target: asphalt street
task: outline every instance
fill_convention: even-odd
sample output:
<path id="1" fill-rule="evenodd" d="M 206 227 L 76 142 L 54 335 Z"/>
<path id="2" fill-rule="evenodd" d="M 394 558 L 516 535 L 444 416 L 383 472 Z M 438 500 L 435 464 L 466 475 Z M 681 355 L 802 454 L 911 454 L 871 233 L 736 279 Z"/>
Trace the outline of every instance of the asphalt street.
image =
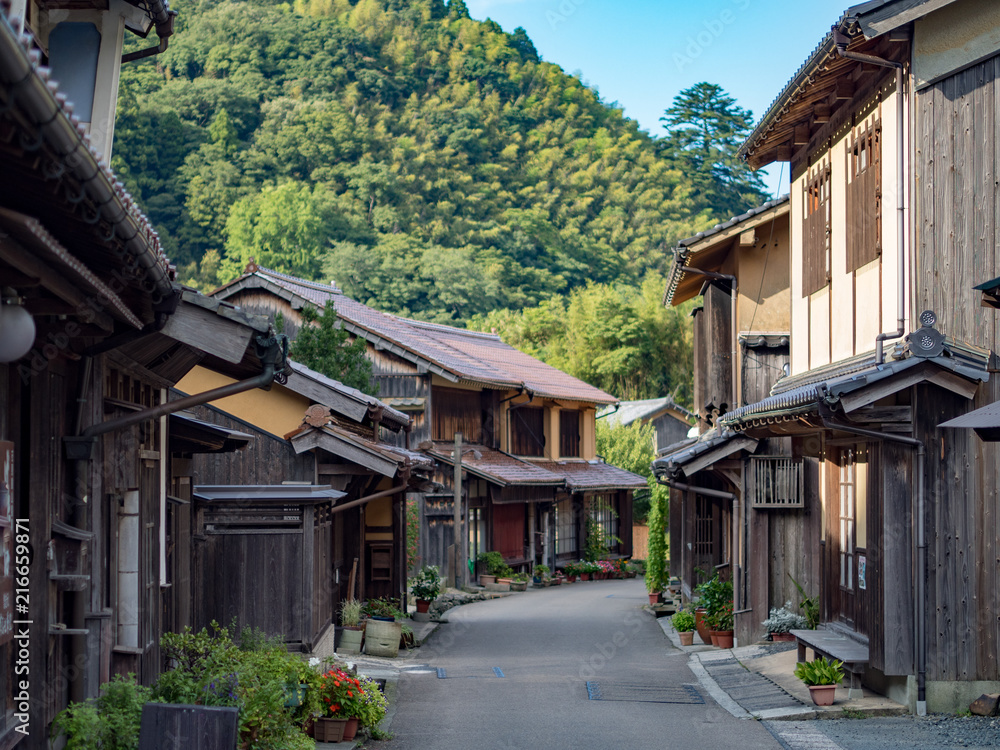
<path id="1" fill-rule="evenodd" d="M 642 579 L 633 580 L 577 583 L 459 607 L 449 612 L 449 622 L 439 627 L 400 676 L 396 710 L 390 729 L 394 739 L 371 746 L 396 750 L 481 750 L 615 749 L 633 747 L 680 748 L 778 748 L 782 747 L 760 722 L 741 721 L 718 707 L 687 666 L 687 656 L 672 646 L 654 619 L 640 608 L 647 599 Z"/>

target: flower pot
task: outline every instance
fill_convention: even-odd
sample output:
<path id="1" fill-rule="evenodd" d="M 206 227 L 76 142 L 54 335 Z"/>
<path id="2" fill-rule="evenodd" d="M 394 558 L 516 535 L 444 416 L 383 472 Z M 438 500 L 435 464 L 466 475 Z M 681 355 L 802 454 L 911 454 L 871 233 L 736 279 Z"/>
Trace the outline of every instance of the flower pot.
<path id="1" fill-rule="evenodd" d="M 576 581 L 577 577 L 576 575 L 568 575 L 566 580 L 570 583 L 574 583 Z"/>
<path id="2" fill-rule="evenodd" d="M 496 576 L 487 574 L 480 574 L 479 579 L 479 583 L 484 586 L 488 584 L 496 583 Z"/>
<path id="3" fill-rule="evenodd" d="M 296 707 L 301 706 L 305 699 L 307 689 L 309 685 L 303 684 L 289 684 L 285 686 L 285 707 Z"/>
<path id="4" fill-rule="evenodd" d="M 694 631 L 681 631 L 678 633 L 680 640 L 682 646 L 693 646 Z"/>
<path id="5" fill-rule="evenodd" d="M 343 741 L 352 741 L 355 737 L 358 729 L 359 721 L 358 717 L 352 717 L 346 720 L 343 736 Z"/>
<path id="6" fill-rule="evenodd" d="M 332 742 L 336 743 L 343 740 L 347 719 L 318 718 L 315 722 L 314 729 L 314 737 L 319 742 Z"/>
<path id="7" fill-rule="evenodd" d="M 496 583 L 503 585 L 505 584 L 509 586 L 513 581 L 513 579 L 508 577 L 501 577 L 496 579 Z"/>
<path id="8" fill-rule="evenodd" d="M 772 642 L 795 642 L 796 640 L 795 636 L 790 633 L 779 633 L 775 632 L 770 634 Z"/>
<path id="9" fill-rule="evenodd" d="M 402 627 L 401 623 L 369 619 L 365 633 L 365 653 L 369 655 L 394 658 L 398 655 Z"/>
<path id="10" fill-rule="evenodd" d="M 513 581 L 510 585 L 510 591 L 526 591 L 527 587 L 527 581 Z"/>
<path id="11" fill-rule="evenodd" d="M 705 608 L 696 608 L 695 613 L 696 629 L 699 636 L 703 643 L 710 645 L 712 642 L 708 625 L 704 622 Z"/>
<path id="12" fill-rule="evenodd" d="M 589 573 L 581 573 L 579 577 L 581 581 L 589 581 L 591 578 L 591 574 Z"/>
<path id="13" fill-rule="evenodd" d="M 416 611 L 419 613 L 427 613 L 431 602 L 428 600 L 420 599 L 416 599 Z"/>
<path id="14" fill-rule="evenodd" d="M 648 593 L 649 603 L 651 606 L 660 603 L 661 599 L 661 592 L 656 592 L 654 593 Z"/>
<path id="15" fill-rule="evenodd" d="M 351 626 L 341 628 L 340 642 L 337 648 L 338 651 L 345 654 L 359 654 L 361 648 L 363 632 L 361 628 Z"/>
<path id="16" fill-rule="evenodd" d="M 815 705 L 822 706 L 828 706 L 834 704 L 836 685 L 833 685 L 809 686 L 810 694 Z"/>
<path id="17" fill-rule="evenodd" d="M 724 649 L 731 649 L 734 645 L 734 632 L 730 630 L 728 631 L 711 631 L 712 642 L 716 647 Z"/>

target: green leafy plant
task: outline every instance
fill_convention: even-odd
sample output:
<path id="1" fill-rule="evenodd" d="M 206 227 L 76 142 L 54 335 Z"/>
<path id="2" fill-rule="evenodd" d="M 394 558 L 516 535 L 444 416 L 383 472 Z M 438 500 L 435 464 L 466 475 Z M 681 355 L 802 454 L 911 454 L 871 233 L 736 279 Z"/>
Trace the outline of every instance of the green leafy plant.
<path id="1" fill-rule="evenodd" d="M 325 706 L 324 715 L 328 718 L 346 718 L 359 717 L 363 707 L 363 699 L 365 690 L 359 679 L 339 667 L 335 666 L 323 674 L 319 682 L 319 689 L 320 699 Z"/>
<path id="2" fill-rule="evenodd" d="M 502 554 L 497 551 L 480 552 L 476 560 L 481 564 L 485 570 L 486 574 L 501 577 L 505 577 L 512 571 L 505 563 Z"/>
<path id="3" fill-rule="evenodd" d="M 359 676 L 358 678 L 362 692 L 358 707 L 357 717 L 361 727 L 371 730 L 377 727 L 386 714 L 388 704 L 385 696 L 375 680 L 366 676 Z"/>
<path id="4" fill-rule="evenodd" d="M 520 572 L 518 573 L 514 573 L 511 577 L 513 581 L 521 583 L 526 583 L 530 577 L 527 573 Z"/>
<path id="5" fill-rule="evenodd" d="M 844 678 L 843 663 L 838 660 L 829 661 L 824 657 L 820 657 L 813 661 L 800 663 L 795 667 L 794 674 L 807 685 L 812 686 L 839 684 Z"/>
<path id="6" fill-rule="evenodd" d="M 406 504 L 406 518 L 407 534 L 406 539 L 407 561 L 407 569 L 411 571 L 416 569 L 419 561 L 420 525 L 420 514 L 419 505 L 416 500 L 408 500 Z"/>
<path id="7" fill-rule="evenodd" d="M 697 588 L 699 595 L 698 606 L 706 608 L 705 618 L 710 619 L 728 604 L 732 611 L 733 593 L 732 582 L 723 580 L 716 574 L 714 577 L 700 584 Z"/>
<path id="8" fill-rule="evenodd" d="M 136 684 L 134 673 L 125 677 L 117 675 L 102 687 L 100 696 L 95 700 L 72 704 L 58 714 L 52 724 L 53 740 L 64 734 L 67 741 L 66 747 L 75 750 L 136 750 L 138 743 L 142 706 L 152 699 L 152 690 Z"/>
<path id="9" fill-rule="evenodd" d="M 440 594 L 441 578 L 437 566 L 425 566 L 420 571 L 411 581 L 411 588 L 413 595 L 416 599 L 430 601 L 434 600 Z"/>
<path id="10" fill-rule="evenodd" d="M 808 629 L 817 629 L 820 619 L 820 612 L 819 599 L 818 595 L 813 597 L 808 597 L 802 586 L 789 574 L 788 574 L 793 583 L 796 587 L 800 596 L 799 608 L 803 613 L 806 619 Z"/>
<path id="11" fill-rule="evenodd" d="M 595 500 L 591 506 L 586 518 L 586 537 L 583 554 L 585 560 L 594 561 L 609 557 L 611 553 L 611 546 L 621 544 L 621 539 L 614 535 L 609 534 L 595 516 L 601 511 L 609 511 L 614 519 L 619 516 L 604 500 Z"/>
<path id="12" fill-rule="evenodd" d="M 360 621 L 362 610 L 362 604 L 360 601 L 351 599 L 352 600 L 344 600 L 341 604 L 340 613 L 341 625 L 344 627 L 357 627 Z"/>
<path id="13" fill-rule="evenodd" d="M 352 341 L 347 330 L 340 325 L 334 305 L 330 304 L 324 308 L 321 315 L 308 305 L 301 310 L 303 325 L 290 348 L 291 358 L 320 373 L 366 393 L 377 395 L 377 388 L 371 383 L 372 363 L 365 355 L 365 340 L 359 337 Z"/>
<path id="14" fill-rule="evenodd" d="M 694 630 L 696 626 L 695 617 L 690 611 L 680 610 L 671 617 L 671 622 L 674 628 L 679 632 L 685 632 Z"/>
<path id="15" fill-rule="evenodd" d="M 547 565 L 541 564 L 536 564 L 533 569 L 533 577 L 539 579 L 544 580 L 550 576 L 550 569 Z"/>
<path id="16" fill-rule="evenodd" d="M 362 612 L 369 617 L 405 618 L 406 614 L 399 609 L 399 602 L 389 597 L 371 599 L 365 602 L 362 608 Z"/>
<path id="17" fill-rule="evenodd" d="M 724 602 L 712 612 L 706 612 L 705 620 L 711 630 L 725 632 L 732 631 L 734 627 L 734 614 L 732 600 Z"/>
<path id="18" fill-rule="evenodd" d="M 647 558 L 645 562 L 645 582 L 648 593 L 657 594 L 665 589 L 668 580 L 666 528 L 668 515 L 666 498 L 661 495 L 654 495 L 648 519 L 649 536 Z"/>

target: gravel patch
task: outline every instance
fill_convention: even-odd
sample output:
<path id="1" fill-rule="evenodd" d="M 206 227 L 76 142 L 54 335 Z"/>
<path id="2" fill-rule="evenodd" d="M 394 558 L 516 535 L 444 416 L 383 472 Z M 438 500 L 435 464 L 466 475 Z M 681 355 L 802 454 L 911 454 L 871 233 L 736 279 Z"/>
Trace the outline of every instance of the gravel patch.
<path id="1" fill-rule="evenodd" d="M 931 715 L 924 717 L 911 716 L 856 719 L 838 719 L 804 722 L 764 722 L 768 729 L 789 750 L 796 750 L 800 748 L 839 747 L 845 750 L 893 750 L 897 749 L 936 750 L 947 748 L 1000 748 L 1000 717 L 961 717 L 946 715 Z M 821 733 L 825 740 L 816 742 L 816 733 Z"/>

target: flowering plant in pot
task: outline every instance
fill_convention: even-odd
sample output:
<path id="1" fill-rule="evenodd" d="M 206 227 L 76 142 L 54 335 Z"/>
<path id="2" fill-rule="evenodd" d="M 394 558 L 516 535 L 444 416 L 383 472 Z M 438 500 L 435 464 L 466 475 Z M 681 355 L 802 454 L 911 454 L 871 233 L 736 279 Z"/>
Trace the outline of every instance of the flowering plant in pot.
<path id="1" fill-rule="evenodd" d="M 811 662 L 801 662 L 795 667 L 794 674 L 808 686 L 814 703 L 821 706 L 832 705 L 834 701 L 836 687 L 844 678 L 843 663 L 838 660 L 828 660 L 823 656 Z"/>
<path id="2" fill-rule="evenodd" d="M 768 619 L 762 622 L 772 641 L 793 641 L 796 639 L 788 632 L 794 629 L 805 629 L 809 626 L 806 617 L 791 611 L 791 601 L 787 601 L 783 607 L 777 608 L 771 608 Z"/>
<path id="3" fill-rule="evenodd" d="M 713 644 L 720 648 L 733 648 L 733 635 L 734 619 L 733 602 L 731 600 L 722 603 L 712 611 L 705 616 L 709 627 Z"/>
<path id="4" fill-rule="evenodd" d="M 550 569 L 547 565 L 541 564 L 536 564 L 533 568 L 533 583 L 537 586 L 547 585 L 550 580 Z"/>
<path id="5" fill-rule="evenodd" d="M 371 730 L 377 727 L 387 713 L 387 699 L 375 680 L 369 677 L 361 675 L 358 679 L 362 691 L 360 700 L 358 704 L 358 718 L 360 727 Z"/>
<path id="6" fill-rule="evenodd" d="M 339 667 L 334 666 L 320 677 L 318 691 L 324 708 L 321 720 L 317 722 L 317 733 L 324 733 L 322 719 L 342 721 L 346 722 L 343 732 L 344 739 L 352 739 L 357 730 L 358 720 L 363 711 L 363 699 L 365 695 L 365 689 L 358 678 L 351 675 Z"/>
<path id="7" fill-rule="evenodd" d="M 411 581 L 411 590 L 416 601 L 417 612 L 426 613 L 429 608 L 429 604 L 440 594 L 441 579 L 437 566 L 424 566 Z"/>
<path id="8" fill-rule="evenodd" d="M 684 610 L 680 610 L 671 617 L 671 623 L 679 633 L 681 645 L 692 646 L 695 626 L 695 619 L 692 613 Z"/>

